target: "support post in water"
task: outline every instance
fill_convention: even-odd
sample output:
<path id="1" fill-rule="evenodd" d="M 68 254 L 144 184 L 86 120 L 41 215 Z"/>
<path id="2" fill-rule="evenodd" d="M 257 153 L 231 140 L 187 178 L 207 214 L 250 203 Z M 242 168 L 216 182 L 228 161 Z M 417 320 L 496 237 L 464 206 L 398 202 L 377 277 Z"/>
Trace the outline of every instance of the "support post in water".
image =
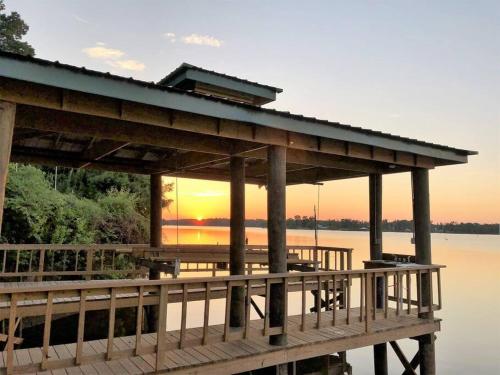
<path id="1" fill-rule="evenodd" d="M 286 147 L 282 146 L 268 146 L 268 153 L 267 197 L 268 231 L 268 246 L 269 268 L 269 273 L 287 273 L 286 236 Z M 265 297 L 270 299 L 270 327 L 277 327 L 284 326 L 287 297 L 284 292 L 284 288 L 281 283 L 271 284 L 270 295 Z M 281 334 L 271 335 L 269 341 L 271 345 L 287 345 L 287 339 L 286 332 Z"/>
<path id="2" fill-rule="evenodd" d="M 370 233 L 370 260 L 382 260 L 382 254 L 383 250 L 382 245 L 382 174 L 369 174 L 369 195 L 370 221 L 369 225 Z M 374 356 L 374 371 L 375 375 L 388 375 L 387 348 L 387 343 L 381 343 L 373 346 Z M 384 298 L 384 279 L 379 276 L 376 281 L 376 304 L 375 308 L 383 308 Z"/>
<path id="3" fill-rule="evenodd" d="M 431 252 L 430 215 L 429 178 L 429 172 L 427 169 L 415 168 L 412 171 L 413 201 L 413 216 L 415 232 L 415 247 L 416 263 L 426 265 L 432 264 Z M 420 361 L 420 373 L 423 375 L 432 375 L 436 373 L 435 360 L 435 356 L 434 333 L 420 336 L 418 339 L 419 343 Z M 433 319 L 432 304 L 430 296 L 431 290 L 432 276 L 431 272 L 422 274 L 421 291 L 422 306 L 428 308 L 428 311 L 420 313 L 419 318 L 429 319 Z"/>

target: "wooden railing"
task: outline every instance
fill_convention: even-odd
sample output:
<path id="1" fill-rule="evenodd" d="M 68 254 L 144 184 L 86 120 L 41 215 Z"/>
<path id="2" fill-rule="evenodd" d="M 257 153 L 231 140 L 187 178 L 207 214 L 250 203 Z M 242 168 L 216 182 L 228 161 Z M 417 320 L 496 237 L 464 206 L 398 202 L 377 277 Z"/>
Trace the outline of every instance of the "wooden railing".
<path id="1" fill-rule="evenodd" d="M 316 270 L 328 271 L 341 270 L 352 270 L 352 248 L 329 247 L 323 246 L 295 246 L 287 246 L 288 253 L 298 254 L 301 259 L 309 259 L 317 262 Z"/>
<path id="2" fill-rule="evenodd" d="M 316 330 L 324 327 L 362 323 L 367 333 L 371 332 L 373 321 L 386 319 L 390 316 L 430 312 L 441 308 L 440 265 L 362 270 L 254 275 L 180 279 L 92 281 L 75 283 L 42 284 L 32 287 L 21 284 L 5 285 L 0 291 L 0 319 L 8 319 L 8 326 L 5 365 L 7 373 L 43 370 L 83 364 L 98 360 L 106 360 L 156 352 L 156 370 L 162 367 L 165 353 L 170 350 L 225 341 L 247 339 L 296 331 Z M 17 323 L 21 317 L 43 317 L 44 323 L 42 356 L 34 365 L 22 366 L 14 365 L 14 347 Z M 78 313 L 75 351 L 69 359 L 51 359 L 48 354 L 51 343 L 51 325 L 53 315 L 63 313 Z M 106 309 L 109 313 L 109 326 L 106 349 L 99 353 L 89 354 L 84 350 L 85 324 L 86 312 Z M 135 336 L 131 339 L 132 347 L 120 350 L 113 344 L 115 339 L 115 319 L 116 309 L 130 306 L 136 309 Z M 270 299 L 272 285 L 282 286 L 284 293 L 284 306 L 285 316 L 290 316 L 289 307 L 299 304 L 300 310 L 293 318 L 287 319 L 279 326 L 271 326 L 269 316 L 273 303 Z M 229 322 L 232 288 L 243 288 L 245 292 L 245 322 L 242 328 L 231 328 Z M 341 294 L 340 302 L 333 298 L 334 304 L 325 306 L 323 313 L 308 313 L 306 296 L 310 290 L 321 290 L 326 301 Z M 158 306 L 158 334 L 153 336 L 142 333 L 142 323 L 145 306 Z M 199 306 L 189 306 L 188 301 L 203 300 L 203 320 L 198 338 L 187 334 L 190 313 L 199 312 Z M 210 325 L 212 299 L 225 297 L 224 322 L 218 326 Z M 250 316 L 251 298 L 258 295 L 264 298 L 265 318 L 251 323 Z M 167 341 L 167 319 L 172 319 L 171 304 L 181 302 L 180 317 L 180 329 L 174 336 L 171 330 Z M 375 308 L 377 295 L 375 284 L 378 277 L 385 281 L 384 304 L 383 308 Z M 422 293 L 422 280 L 423 276 L 432 281 L 427 295 Z M 321 300 L 316 298 L 317 311 L 321 311 Z M 431 301 L 427 307 L 423 301 Z"/>
<path id="3" fill-rule="evenodd" d="M 4 280 L 27 280 L 32 279 L 38 281 L 49 279 L 90 278 L 115 275 L 126 276 L 136 276 L 141 273 L 132 254 L 133 248 L 146 246 L 144 245 L 98 245 L 76 245 L 36 244 L 0 244 L 0 278 Z"/>
<path id="4" fill-rule="evenodd" d="M 126 244 L 122 245 L 110 244 L 77 245 L 33 244 L 0 244 L 0 281 L 8 281 L 80 279 L 108 278 L 113 276 L 132 277 L 143 275 L 147 270 L 140 268 L 138 259 L 172 260 L 180 258 L 180 272 L 210 272 L 215 276 L 218 271 L 228 271 L 229 253 L 229 245 L 166 245 L 159 248 L 152 248 L 146 244 Z M 352 268 L 352 249 L 331 247 L 297 246 L 287 246 L 290 262 L 290 270 L 303 270 L 308 269 L 329 271 L 336 270 L 348 270 Z M 247 245 L 247 274 L 267 271 L 267 245 Z"/>
<path id="5" fill-rule="evenodd" d="M 165 245 L 160 249 L 173 256 L 177 253 L 181 258 L 181 271 L 188 272 L 204 272 L 209 271 L 214 275 L 219 271 L 228 271 L 228 263 L 229 245 L 212 245 L 184 244 L 182 245 Z M 304 265 L 317 271 L 320 270 L 328 271 L 352 269 L 352 253 L 353 249 L 349 248 L 301 245 L 289 245 L 286 247 L 291 264 Z M 246 267 L 248 275 L 254 272 L 268 271 L 267 258 L 268 245 L 246 245 L 247 257 Z M 226 261 L 220 261 L 216 262 L 204 261 L 202 254 L 215 258 L 217 254 L 226 254 Z M 151 252 L 160 257 L 160 252 Z M 258 253 L 263 254 L 259 261 Z M 300 268 L 291 266 L 290 269 Z"/>

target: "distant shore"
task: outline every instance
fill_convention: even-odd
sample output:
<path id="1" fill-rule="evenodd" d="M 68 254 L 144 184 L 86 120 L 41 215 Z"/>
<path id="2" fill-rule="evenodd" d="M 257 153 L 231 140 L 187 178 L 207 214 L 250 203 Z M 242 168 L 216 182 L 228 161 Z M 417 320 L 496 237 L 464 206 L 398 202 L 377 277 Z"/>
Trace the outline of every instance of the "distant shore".
<path id="1" fill-rule="evenodd" d="M 500 224 L 462 223 L 450 222 L 452 223 L 441 223 L 431 224 L 431 233 L 466 234 L 477 234 L 500 235 Z M 363 221 L 348 219 L 343 219 L 339 220 L 318 220 L 317 225 L 318 230 L 362 231 L 369 231 L 369 222 Z M 208 218 L 203 220 L 193 219 L 180 219 L 178 224 L 184 226 L 211 226 L 228 227 L 230 223 L 229 218 Z M 411 220 L 398 220 L 390 221 L 384 220 L 382 227 L 383 232 L 400 232 L 413 233 L 413 224 Z M 287 219 L 287 229 L 315 230 L 316 224 L 313 217 L 296 217 Z M 246 227 L 267 228 L 267 221 L 263 219 L 250 219 L 246 220 Z M 163 225 L 177 225 L 177 220 L 164 220 Z"/>

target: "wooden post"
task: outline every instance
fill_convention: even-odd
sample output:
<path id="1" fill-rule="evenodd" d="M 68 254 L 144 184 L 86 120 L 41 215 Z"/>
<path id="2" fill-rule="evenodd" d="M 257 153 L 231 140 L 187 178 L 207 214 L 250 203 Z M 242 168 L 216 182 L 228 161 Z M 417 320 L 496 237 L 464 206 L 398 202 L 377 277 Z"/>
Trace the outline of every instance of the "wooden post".
<path id="1" fill-rule="evenodd" d="M 382 260 L 382 175 L 378 174 L 369 174 L 369 188 L 370 228 L 370 260 Z M 388 375 L 387 348 L 387 343 L 382 343 L 373 346 L 374 357 L 374 373 L 377 375 Z M 384 291 L 383 278 L 378 277 L 376 283 L 377 290 L 376 293 L 376 308 L 383 308 L 384 299 L 383 294 Z"/>
<path id="2" fill-rule="evenodd" d="M 16 105 L 8 102 L 0 101 L 0 235 L 2 230 L 3 213 L 5 194 L 7 180 L 8 168 L 10 157 L 15 119 L 15 115 Z"/>
<path id="3" fill-rule="evenodd" d="M 159 174 L 152 174 L 150 177 L 150 246 L 156 248 L 161 247 L 162 243 L 162 176 Z M 159 306 L 152 305 L 148 307 L 147 322 L 147 329 L 149 333 L 156 332 L 158 327 L 158 318 Z M 160 280 L 160 270 L 149 268 L 149 280 Z"/>
<path id="4" fill-rule="evenodd" d="M 231 186 L 230 233 L 230 275 L 245 275 L 245 166 L 244 158 L 238 157 L 232 157 L 230 161 L 231 180 L 230 181 Z M 240 286 L 232 288 L 230 315 L 230 327 L 242 327 L 245 322 L 245 288 Z"/>
<path id="5" fill-rule="evenodd" d="M 427 169 L 414 168 L 412 172 L 413 202 L 413 214 L 415 237 L 415 247 L 416 263 L 421 264 L 428 265 L 432 264 L 431 250 L 430 217 L 429 178 L 429 173 Z M 428 334 L 419 337 L 420 367 L 420 373 L 424 375 L 436 374 L 435 359 L 434 334 Z M 430 273 L 422 275 L 421 291 L 422 307 L 431 307 L 430 295 L 432 279 Z M 433 319 L 433 313 L 431 308 L 428 312 L 419 313 L 419 318 L 429 319 Z"/>
<path id="6" fill-rule="evenodd" d="M 269 268 L 269 273 L 287 273 L 286 234 L 286 148 L 282 146 L 269 146 L 268 151 L 267 197 L 268 233 L 268 246 Z M 283 285 L 279 284 L 272 284 L 270 292 L 270 327 L 279 326 L 283 326 L 286 316 L 285 316 L 287 297 L 284 293 Z M 270 345 L 287 345 L 287 339 L 286 334 L 279 334 L 270 336 Z"/>

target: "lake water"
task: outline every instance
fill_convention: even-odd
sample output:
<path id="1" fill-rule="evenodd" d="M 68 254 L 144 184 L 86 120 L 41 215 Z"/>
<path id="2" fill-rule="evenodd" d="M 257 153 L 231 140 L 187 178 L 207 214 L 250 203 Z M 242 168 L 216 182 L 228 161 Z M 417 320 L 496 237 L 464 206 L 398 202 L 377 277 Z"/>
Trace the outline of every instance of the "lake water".
<path id="1" fill-rule="evenodd" d="M 500 236 L 485 235 L 432 234 L 432 249 L 433 263 L 446 265 L 442 275 L 443 310 L 436 312 L 436 317 L 442 318 L 442 330 L 437 334 L 436 347 L 436 357 L 438 374 L 500 374 Z M 346 247 L 353 248 L 353 268 L 362 268 L 362 261 L 369 258 L 369 232 L 322 231 L 319 234 L 319 245 Z M 229 240 L 229 229 L 224 227 L 179 227 L 179 244 L 227 244 Z M 411 233 L 383 233 L 384 252 L 414 254 L 414 249 L 410 242 Z M 352 366 L 354 374 L 373 374 L 373 358 L 371 348 L 364 348 L 348 352 L 348 359 Z M 287 230 L 287 243 L 291 245 L 314 245 L 314 232 L 305 230 Z M 266 230 L 258 228 L 247 228 L 247 236 L 250 244 L 265 244 L 267 240 Z M 403 368 L 389 345 L 388 349 L 391 374 L 402 374 Z M 415 354 L 418 345 L 412 340 L 402 340 L 400 344 L 409 360 Z M 176 229 L 172 227 L 163 227 L 164 243 L 173 244 L 177 243 Z M 197 325 L 201 322 L 192 321 L 190 325 Z M 222 309 L 222 305 L 215 309 Z"/>

